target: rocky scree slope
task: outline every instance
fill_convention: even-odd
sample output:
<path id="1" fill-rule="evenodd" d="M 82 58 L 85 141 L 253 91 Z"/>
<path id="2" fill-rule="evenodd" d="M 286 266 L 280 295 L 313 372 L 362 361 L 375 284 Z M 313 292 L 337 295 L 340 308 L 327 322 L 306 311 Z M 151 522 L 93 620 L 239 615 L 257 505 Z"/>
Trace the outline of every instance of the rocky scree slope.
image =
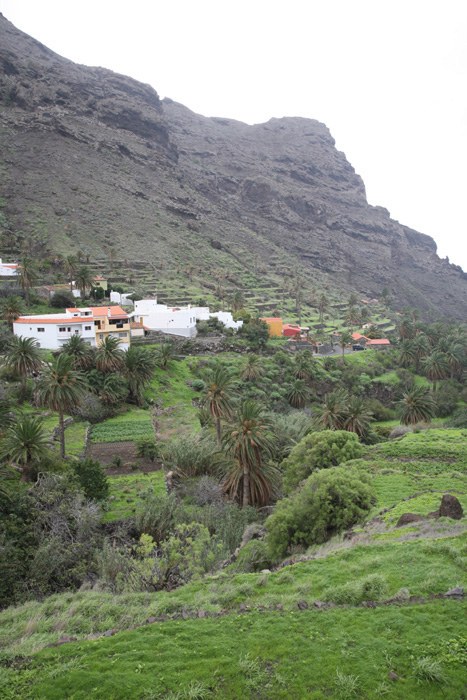
<path id="1" fill-rule="evenodd" d="M 433 240 L 392 220 L 385 208 L 368 206 L 363 182 L 335 145 L 327 127 L 314 120 L 295 118 L 272 119 L 265 124 L 250 126 L 233 120 L 203 117 L 168 99 L 161 101 L 153 88 L 105 69 L 83 67 L 57 55 L 0 16 L 0 154 L 1 249 L 4 255 L 15 253 L 26 238 L 39 254 L 83 250 L 92 260 L 125 259 L 140 260 L 159 269 L 161 276 L 173 276 L 178 265 L 197 262 L 206 269 L 228 268 L 234 262 L 252 270 L 254 255 L 261 261 L 264 278 L 277 281 L 294 270 L 307 280 L 321 283 L 326 279 L 335 288 L 354 289 L 366 296 L 377 296 L 387 283 L 395 301 L 463 319 L 467 311 L 467 278 L 460 268 L 438 258 Z"/>

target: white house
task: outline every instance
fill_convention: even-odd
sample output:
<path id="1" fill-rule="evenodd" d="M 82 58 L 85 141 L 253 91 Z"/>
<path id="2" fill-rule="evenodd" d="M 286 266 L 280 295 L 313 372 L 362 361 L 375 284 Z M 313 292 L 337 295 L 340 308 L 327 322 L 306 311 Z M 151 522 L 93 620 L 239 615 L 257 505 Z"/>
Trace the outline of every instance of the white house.
<path id="1" fill-rule="evenodd" d="M 169 307 L 163 304 L 158 304 L 156 299 L 146 299 L 134 302 L 134 310 L 130 315 L 134 321 L 142 324 L 151 330 L 190 338 L 196 335 L 196 315 L 194 311 L 190 306 L 186 307 Z"/>
<path id="2" fill-rule="evenodd" d="M 237 330 L 243 325 L 243 321 L 235 322 L 231 312 L 220 311 L 218 312 L 211 312 L 208 307 L 191 307 L 192 311 L 196 314 L 196 319 L 202 321 L 206 320 L 206 322 L 210 318 L 215 317 L 227 327 L 225 328 L 234 328 L 232 329 Z"/>
<path id="3" fill-rule="evenodd" d="M 58 350 L 74 335 L 79 335 L 90 345 L 94 347 L 99 346 L 106 336 L 111 335 L 118 338 L 120 342 L 119 348 L 126 351 L 130 345 L 130 325 L 128 315 L 118 306 L 107 306 L 105 307 L 70 308 L 64 313 L 39 316 L 21 316 L 14 322 L 13 327 L 14 334 L 21 337 L 27 337 L 36 339 L 40 347 L 45 349 Z"/>
<path id="4" fill-rule="evenodd" d="M 0 276 L 14 276 L 19 274 L 18 269 L 21 266 L 17 264 L 11 264 L 3 263 L 1 257 L 0 259 Z"/>

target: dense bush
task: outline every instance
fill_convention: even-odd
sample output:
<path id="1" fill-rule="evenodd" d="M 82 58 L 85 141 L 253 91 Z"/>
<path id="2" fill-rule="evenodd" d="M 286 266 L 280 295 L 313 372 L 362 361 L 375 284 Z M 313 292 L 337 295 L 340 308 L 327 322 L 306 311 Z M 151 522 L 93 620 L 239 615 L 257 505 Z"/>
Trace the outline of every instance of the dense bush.
<path id="1" fill-rule="evenodd" d="M 65 291 L 61 292 L 55 292 L 50 302 L 50 307 L 57 309 L 62 309 L 71 308 L 76 306 L 76 300 L 71 292 L 72 291 Z"/>
<path id="2" fill-rule="evenodd" d="M 459 407 L 453 414 L 446 422 L 446 427 L 451 428 L 467 428 L 467 407 Z"/>
<path id="3" fill-rule="evenodd" d="M 454 382 L 446 381 L 447 382 L 442 382 L 437 391 L 433 395 L 436 407 L 435 412 L 436 417 L 447 417 L 452 414 L 456 406 L 458 400 L 459 394 Z"/>
<path id="4" fill-rule="evenodd" d="M 336 466 L 344 462 L 360 457 L 362 453 L 362 448 L 356 434 L 346 431 L 336 431 L 326 430 L 319 432 L 314 432 L 305 436 L 291 452 L 289 456 L 282 464 L 284 471 L 283 487 L 286 494 L 290 493 L 315 470 Z"/>
<path id="5" fill-rule="evenodd" d="M 217 447 L 215 443 L 208 434 L 202 434 L 200 435 L 183 437 L 176 440 L 169 444 L 164 452 L 165 464 L 167 468 L 176 472 L 180 475 L 187 476 L 199 476 L 203 474 L 211 474 L 215 460 L 214 456 L 217 451 Z"/>
<path id="6" fill-rule="evenodd" d="M 137 455 L 144 458 L 148 459 L 152 462 L 161 455 L 160 449 L 157 444 L 154 437 L 140 437 L 135 440 L 135 444 L 137 451 Z"/>
<path id="7" fill-rule="evenodd" d="M 194 379 L 192 383 L 192 387 L 194 391 L 200 392 L 204 390 L 206 386 L 206 383 L 201 379 Z"/>
<path id="8" fill-rule="evenodd" d="M 115 415 L 115 409 L 109 406 L 105 406 L 98 397 L 91 393 L 86 393 L 81 399 L 79 405 L 76 405 L 72 414 L 92 424 L 100 423 L 106 419 Z"/>
<path id="9" fill-rule="evenodd" d="M 74 462 L 72 466 L 74 472 L 83 491 L 86 498 L 94 500 L 103 500 L 107 498 L 109 493 L 109 484 L 108 479 L 99 461 L 87 458 L 82 461 Z"/>
<path id="10" fill-rule="evenodd" d="M 388 421 L 393 419 L 393 411 L 385 406 L 381 401 L 375 398 L 365 400 L 365 408 L 372 413 L 375 421 Z"/>
<path id="11" fill-rule="evenodd" d="M 286 555 L 290 547 L 299 546 L 306 548 L 313 544 L 318 544 L 324 542 L 335 534 L 361 521 L 369 511 L 373 494 L 370 476 L 361 470 L 355 468 L 334 467 L 311 475 L 306 481 L 302 489 L 291 496 L 278 502 L 274 512 L 266 521 L 265 525 L 267 532 L 266 540 L 271 559 L 278 560 Z"/>

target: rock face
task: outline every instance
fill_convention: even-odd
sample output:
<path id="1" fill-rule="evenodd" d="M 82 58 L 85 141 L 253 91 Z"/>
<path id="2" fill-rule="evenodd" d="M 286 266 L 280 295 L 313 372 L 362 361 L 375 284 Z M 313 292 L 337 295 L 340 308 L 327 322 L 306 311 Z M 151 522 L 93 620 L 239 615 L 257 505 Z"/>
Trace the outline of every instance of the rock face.
<path id="1" fill-rule="evenodd" d="M 435 241 L 392 220 L 385 208 L 368 206 L 363 182 L 334 143 L 326 126 L 314 120 L 295 118 L 271 119 L 268 123 L 251 126 L 233 120 L 203 117 L 168 99 L 161 102 L 154 88 L 104 69 L 79 66 L 53 53 L 0 16 L 0 143 L 3 171 L 0 189 L 5 205 L 1 211 L 2 252 L 13 252 L 22 235 L 31 241 L 38 255 L 50 251 L 66 253 L 79 247 L 96 260 L 131 257 L 173 274 L 180 263 L 192 263 L 196 256 L 207 267 L 243 266 L 250 270 L 255 254 L 261 262 L 264 276 L 290 273 L 293 268 L 306 279 L 377 297 L 386 284 L 396 302 L 464 319 L 467 309 L 467 279 L 461 269 L 437 257 Z"/>

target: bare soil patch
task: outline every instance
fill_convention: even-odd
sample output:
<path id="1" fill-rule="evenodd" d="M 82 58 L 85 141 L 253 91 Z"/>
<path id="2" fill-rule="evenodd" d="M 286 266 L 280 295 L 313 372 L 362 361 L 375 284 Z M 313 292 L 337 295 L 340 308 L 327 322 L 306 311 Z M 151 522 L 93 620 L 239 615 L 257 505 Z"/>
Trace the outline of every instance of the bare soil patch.
<path id="1" fill-rule="evenodd" d="M 88 444 L 87 456 L 98 461 L 104 466 L 111 464 L 115 456 L 120 456 L 122 460 L 122 466 L 118 468 L 112 467 L 106 469 L 106 473 L 112 476 L 116 476 L 140 472 L 150 473 L 162 469 L 161 463 L 156 460 L 152 462 L 148 459 L 136 456 L 136 448 L 133 441 L 125 441 L 123 442 L 94 443 Z M 137 468 L 133 469 L 129 466 L 123 466 L 130 463 L 136 464 Z"/>

